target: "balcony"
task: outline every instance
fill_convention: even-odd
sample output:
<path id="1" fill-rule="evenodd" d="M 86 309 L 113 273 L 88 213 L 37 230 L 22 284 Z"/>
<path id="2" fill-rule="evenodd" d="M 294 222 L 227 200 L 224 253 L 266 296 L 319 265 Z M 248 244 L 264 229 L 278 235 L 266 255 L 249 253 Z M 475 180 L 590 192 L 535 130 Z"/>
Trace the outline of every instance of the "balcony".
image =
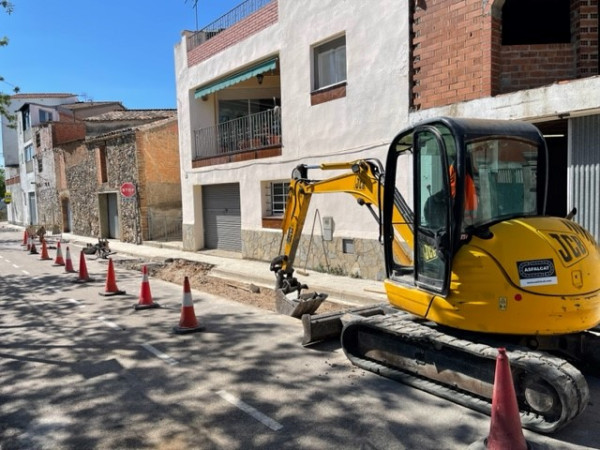
<path id="1" fill-rule="evenodd" d="M 192 152 L 193 167 L 199 167 L 273 156 L 281 155 L 281 112 L 279 106 L 271 109 L 225 122 L 215 126 L 194 130 L 194 144 Z"/>

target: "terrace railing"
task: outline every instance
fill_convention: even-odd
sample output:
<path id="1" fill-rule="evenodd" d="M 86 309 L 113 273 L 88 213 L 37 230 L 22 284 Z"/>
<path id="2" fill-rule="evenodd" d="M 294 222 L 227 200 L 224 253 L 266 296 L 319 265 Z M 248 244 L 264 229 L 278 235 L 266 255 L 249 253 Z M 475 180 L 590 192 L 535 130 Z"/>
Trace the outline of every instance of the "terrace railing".
<path id="1" fill-rule="evenodd" d="M 226 29 L 247 17 L 267 4 L 275 0 L 247 0 L 242 3 L 214 21 L 200 30 L 187 37 L 187 50 L 189 51 L 207 41 Z"/>
<path id="2" fill-rule="evenodd" d="M 279 106 L 275 108 L 222 123 L 216 126 L 194 130 L 194 137 L 193 160 L 200 159 L 251 150 L 256 150 L 281 145 L 281 116 Z"/>

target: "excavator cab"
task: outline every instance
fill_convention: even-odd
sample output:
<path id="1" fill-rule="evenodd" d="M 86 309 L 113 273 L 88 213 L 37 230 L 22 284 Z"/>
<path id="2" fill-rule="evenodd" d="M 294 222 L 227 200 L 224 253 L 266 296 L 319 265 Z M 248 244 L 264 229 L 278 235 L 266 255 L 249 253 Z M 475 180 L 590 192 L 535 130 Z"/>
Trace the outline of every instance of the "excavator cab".
<path id="1" fill-rule="evenodd" d="M 546 148 L 542 136 L 532 124 L 503 122 L 500 129 L 497 121 L 468 119 L 438 118 L 405 130 L 398 134 L 391 144 L 386 165 L 385 192 L 395 192 L 399 176 L 406 173 L 405 161 L 399 157 L 409 150 L 413 156 L 414 265 L 414 284 L 425 291 L 443 296 L 448 295 L 454 257 L 460 248 L 474 236 L 485 238 L 491 235 L 489 227 L 495 223 L 513 218 L 543 215 L 545 186 Z M 389 238 L 384 239 L 388 274 L 389 279 L 405 282 L 407 270 L 396 259 L 392 250 L 394 238 L 394 222 L 385 219 L 392 216 L 394 206 L 389 195 L 384 195 L 384 228 Z"/>

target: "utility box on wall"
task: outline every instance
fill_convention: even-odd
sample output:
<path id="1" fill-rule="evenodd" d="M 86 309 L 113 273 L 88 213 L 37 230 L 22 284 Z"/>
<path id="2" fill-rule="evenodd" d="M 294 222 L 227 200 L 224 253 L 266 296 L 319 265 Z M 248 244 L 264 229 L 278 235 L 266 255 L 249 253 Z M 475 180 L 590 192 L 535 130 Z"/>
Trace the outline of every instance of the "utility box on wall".
<path id="1" fill-rule="evenodd" d="M 329 216 L 325 216 L 324 218 L 323 216 L 323 240 L 328 241 L 332 241 L 333 237 L 334 224 L 333 217 Z"/>

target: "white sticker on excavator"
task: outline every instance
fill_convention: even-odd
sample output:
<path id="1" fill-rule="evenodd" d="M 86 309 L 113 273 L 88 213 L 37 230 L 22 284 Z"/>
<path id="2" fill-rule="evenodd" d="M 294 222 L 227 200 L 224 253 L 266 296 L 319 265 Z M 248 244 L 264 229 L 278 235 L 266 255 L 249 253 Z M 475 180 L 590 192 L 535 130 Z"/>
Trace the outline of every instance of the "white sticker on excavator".
<path id="1" fill-rule="evenodd" d="M 542 259 L 540 260 L 518 261 L 517 265 L 521 287 L 536 286 L 557 284 L 557 278 L 554 263 L 552 259 Z"/>

